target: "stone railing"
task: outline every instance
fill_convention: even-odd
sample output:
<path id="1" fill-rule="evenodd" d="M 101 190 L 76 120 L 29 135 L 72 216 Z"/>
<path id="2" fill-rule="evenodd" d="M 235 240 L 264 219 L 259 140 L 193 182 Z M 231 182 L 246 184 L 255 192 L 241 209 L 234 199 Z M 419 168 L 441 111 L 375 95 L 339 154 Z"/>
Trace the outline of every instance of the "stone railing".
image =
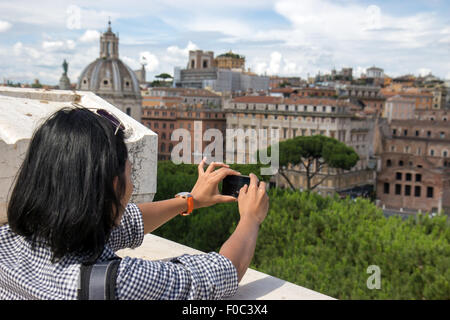
<path id="1" fill-rule="evenodd" d="M 226 298 L 236 300 L 329 300 L 333 298 L 303 287 L 294 284 L 249 268 L 240 283 L 236 295 Z M 126 256 L 151 260 L 157 260 L 170 258 L 186 254 L 201 254 L 202 252 L 180 244 L 151 234 L 147 234 L 141 246 L 135 249 L 126 249 L 118 251 L 117 254 L 122 257 Z"/>

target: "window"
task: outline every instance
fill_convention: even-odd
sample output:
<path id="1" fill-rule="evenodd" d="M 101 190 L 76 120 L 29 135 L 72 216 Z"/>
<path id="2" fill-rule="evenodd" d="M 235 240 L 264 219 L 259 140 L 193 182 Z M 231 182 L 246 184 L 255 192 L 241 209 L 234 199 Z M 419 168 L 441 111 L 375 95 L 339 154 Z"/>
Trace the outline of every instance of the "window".
<path id="1" fill-rule="evenodd" d="M 400 184 L 396 184 L 395 187 L 395 194 L 397 195 L 401 195 L 401 186 Z"/>
<path id="2" fill-rule="evenodd" d="M 411 181 L 412 179 L 412 174 L 410 173 L 406 173 L 405 177 L 406 181 Z"/>
<path id="3" fill-rule="evenodd" d="M 390 190 L 389 191 L 390 187 L 390 184 L 388 183 L 384 183 L 384 194 L 389 194 Z"/>
<path id="4" fill-rule="evenodd" d="M 165 141 L 166 137 L 166 133 L 164 133 L 166 132 L 162 133 L 162 139 L 164 139 Z"/>
<path id="5" fill-rule="evenodd" d="M 386 163 L 387 168 L 388 167 L 391 167 L 392 166 L 392 162 L 389 158 Z"/>
<path id="6" fill-rule="evenodd" d="M 403 166 L 404 164 L 403 160 L 400 160 L 398 164 L 399 166 Z"/>
<path id="7" fill-rule="evenodd" d="M 431 137 L 431 131 L 427 131 L 427 137 Z"/>
<path id="8" fill-rule="evenodd" d="M 163 143 L 161 143 L 161 147 L 160 148 L 161 152 L 165 152 L 165 144 Z"/>
<path id="9" fill-rule="evenodd" d="M 433 198 L 433 187 L 427 187 L 427 198 Z"/>
<path id="10" fill-rule="evenodd" d="M 416 137 L 419 136 L 419 131 L 417 130 L 416 129 L 415 134 Z"/>
<path id="11" fill-rule="evenodd" d="M 395 135 L 396 135 L 396 131 L 398 130 L 394 129 L 393 130 L 392 134 Z"/>
<path id="12" fill-rule="evenodd" d="M 430 156 L 434 156 L 434 151 L 432 148 L 430 151 Z"/>
<path id="13" fill-rule="evenodd" d="M 419 186 L 415 186 L 415 190 L 414 193 L 415 197 L 420 197 L 421 195 L 421 187 Z"/>
<path id="14" fill-rule="evenodd" d="M 402 180 L 402 173 L 400 172 L 396 172 L 396 180 Z"/>
<path id="15" fill-rule="evenodd" d="M 131 114 L 131 108 L 126 108 L 126 114 L 130 116 Z"/>
<path id="16" fill-rule="evenodd" d="M 415 177 L 415 181 L 417 182 L 421 182 L 421 174 L 416 174 Z"/>
<path id="17" fill-rule="evenodd" d="M 445 138 L 445 132 L 440 132 L 440 138 L 443 139 Z"/>
<path id="18" fill-rule="evenodd" d="M 410 196 L 411 194 L 411 186 L 409 185 L 405 185 L 405 196 Z"/>
<path id="19" fill-rule="evenodd" d="M 408 132 L 409 131 L 405 129 L 404 132 L 404 136 L 407 136 Z"/>

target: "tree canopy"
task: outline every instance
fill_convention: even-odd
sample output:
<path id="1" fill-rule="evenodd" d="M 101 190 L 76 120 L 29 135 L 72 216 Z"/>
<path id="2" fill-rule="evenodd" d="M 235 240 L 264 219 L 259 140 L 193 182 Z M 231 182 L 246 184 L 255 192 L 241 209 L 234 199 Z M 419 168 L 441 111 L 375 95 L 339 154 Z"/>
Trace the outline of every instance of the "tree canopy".
<path id="1" fill-rule="evenodd" d="M 287 181 L 292 188 L 295 189 L 293 185 L 285 173 L 290 171 L 305 174 L 307 181 L 307 189 L 312 190 L 325 180 L 330 175 L 323 171 L 326 167 L 346 170 L 350 170 L 359 161 L 359 157 L 352 147 L 350 147 L 334 138 L 328 137 L 321 135 L 315 135 L 311 136 L 299 136 L 292 139 L 285 140 L 279 143 L 279 161 L 280 167 L 279 172 Z M 321 177 L 318 183 L 312 185 L 312 179 L 319 174 Z M 293 166 L 299 166 L 305 171 L 293 169 Z"/>

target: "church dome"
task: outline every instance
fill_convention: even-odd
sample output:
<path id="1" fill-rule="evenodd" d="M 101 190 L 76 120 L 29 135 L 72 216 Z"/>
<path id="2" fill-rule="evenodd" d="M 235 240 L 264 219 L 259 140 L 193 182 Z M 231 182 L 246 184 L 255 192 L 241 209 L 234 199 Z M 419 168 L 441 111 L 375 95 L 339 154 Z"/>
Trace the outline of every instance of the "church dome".
<path id="1" fill-rule="evenodd" d="M 118 58 L 98 58 L 87 66 L 83 71 L 80 76 L 77 87 L 78 90 L 87 90 L 103 94 L 121 94 L 140 95 L 140 89 L 138 80 L 133 70 L 132 70 Z"/>
<path id="2" fill-rule="evenodd" d="M 119 38 L 112 32 L 110 23 L 107 31 L 103 33 L 100 39 L 100 57 L 88 65 L 82 72 L 78 80 L 77 86 L 77 90 L 85 90 L 92 91 L 98 94 L 103 95 L 128 96 L 132 95 L 138 98 L 141 98 L 139 83 L 136 75 L 133 70 L 129 68 L 126 64 L 119 59 L 119 45 L 118 47 Z"/>

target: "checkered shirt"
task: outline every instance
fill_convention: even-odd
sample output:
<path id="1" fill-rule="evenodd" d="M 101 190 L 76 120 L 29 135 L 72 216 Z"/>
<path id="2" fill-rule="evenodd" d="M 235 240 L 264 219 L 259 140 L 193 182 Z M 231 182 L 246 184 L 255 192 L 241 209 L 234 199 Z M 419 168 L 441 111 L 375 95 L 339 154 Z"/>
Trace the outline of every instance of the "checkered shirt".
<path id="1" fill-rule="evenodd" d="M 170 261 L 155 261 L 126 257 L 121 260 L 118 271 L 115 291 L 118 300 L 165 299 L 218 299 L 235 294 L 238 286 L 237 272 L 230 260 L 215 252 L 211 252 L 207 254 L 191 255 L 183 255 L 175 258 Z M 52 254 L 50 248 L 44 244 L 38 243 L 33 251 L 30 241 L 12 232 L 8 224 L 0 227 L 0 299 L 5 300 L 21 299 L 68 300 L 77 299 L 78 279 L 82 257 L 74 255 L 67 255 L 55 263 L 51 263 Z M 136 205 L 130 203 L 127 207 L 122 219 L 121 224 L 112 231 L 109 242 L 105 247 L 98 261 L 104 261 L 117 256 L 113 253 L 120 249 L 138 247 L 143 242 L 144 232 L 142 214 Z"/>

